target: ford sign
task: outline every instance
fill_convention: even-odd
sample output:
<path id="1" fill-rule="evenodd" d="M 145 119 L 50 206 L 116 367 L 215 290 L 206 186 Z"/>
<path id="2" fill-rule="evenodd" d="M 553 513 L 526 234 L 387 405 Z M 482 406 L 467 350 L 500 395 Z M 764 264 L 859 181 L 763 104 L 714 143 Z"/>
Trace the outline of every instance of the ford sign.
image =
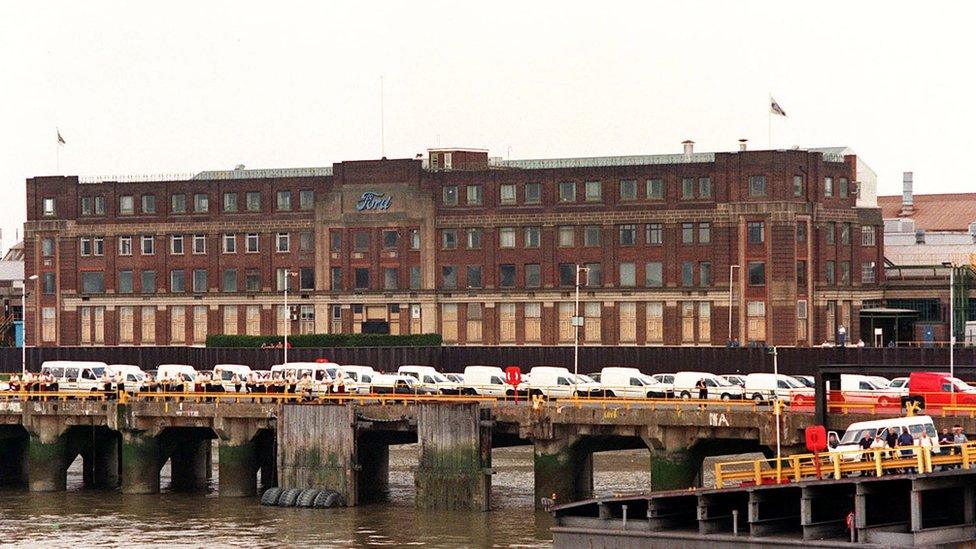
<path id="1" fill-rule="evenodd" d="M 392 196 L 385 196 L 385 193 L 379 193 L 368 191 L 362 194 L 356 205 L 356 211 L 367 211 L 372 210 L 381 211 L 389 209 L 392 201 Z"/>

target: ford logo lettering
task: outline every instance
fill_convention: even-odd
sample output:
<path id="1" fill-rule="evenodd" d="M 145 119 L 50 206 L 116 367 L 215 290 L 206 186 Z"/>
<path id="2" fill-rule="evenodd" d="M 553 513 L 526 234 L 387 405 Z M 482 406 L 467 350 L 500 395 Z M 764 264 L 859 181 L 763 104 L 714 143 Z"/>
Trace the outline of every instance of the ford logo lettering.
<path id="1" fill-rule="evenodd" d="M 362 194 L 356 205 L 356 210 L 360 211 L 377 210 L 381 211 L 390 209 L 392 200 L 392 196 L 385 196 L 385 193 L 379 193 L 368 191 Z"/>

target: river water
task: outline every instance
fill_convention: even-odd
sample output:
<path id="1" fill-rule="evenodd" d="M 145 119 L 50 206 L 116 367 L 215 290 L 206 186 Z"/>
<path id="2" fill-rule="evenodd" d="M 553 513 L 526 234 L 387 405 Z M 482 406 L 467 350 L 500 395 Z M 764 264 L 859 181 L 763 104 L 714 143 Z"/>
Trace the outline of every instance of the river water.
<path id="1" fill-rule="evenodd" d="M 533 510 L 532 446 L 493 450 L 492 512 L 437 512 L 416 510 L 413 505 L 413 469 L 417 459 L 417 447 L 409 445 L 390 448 L 390 502 L 343 509 L 306 509 L 263 507 L 257 498 L 219 498 L 216 492 L 217 466 L 208 493 L 186 494 L 168 491 L 168 465 L 162 469 L 163 493 L 145 496 L 122 495 L 116 491 L 83 490 L 80 459 L 68 469 L 68 491 L 57 493 L 29 493 L 24 490 L 0 489 L 0 547 L 64 547 L 165 545 L 175 547 L 225 546 L 258 547 L 465 547 L 552 547 L 551 516 Z M 594 456 L 594 484 L 597 495 L 649 489 L 649 454 L 646 450 L 599 453 Z"/>

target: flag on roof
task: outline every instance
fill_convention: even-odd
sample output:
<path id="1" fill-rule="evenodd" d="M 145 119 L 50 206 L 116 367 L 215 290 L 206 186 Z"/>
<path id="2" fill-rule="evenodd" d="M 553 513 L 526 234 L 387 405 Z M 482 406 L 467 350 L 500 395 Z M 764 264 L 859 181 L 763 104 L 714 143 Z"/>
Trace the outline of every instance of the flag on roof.
<path id="1" fill-rule="evenodd" d="M 60 145 L 65 145 L 66 143 L 62 136 L 61 135 L 59 130 L 57 130 L 57 143 Z"/>
<path id="2" fill-rule="evenodd" d="M 775 100 L 770 96 L 770 113 L 773 114 L 780 115 L 785 117 L 787 116 L 785 112 Z"/>

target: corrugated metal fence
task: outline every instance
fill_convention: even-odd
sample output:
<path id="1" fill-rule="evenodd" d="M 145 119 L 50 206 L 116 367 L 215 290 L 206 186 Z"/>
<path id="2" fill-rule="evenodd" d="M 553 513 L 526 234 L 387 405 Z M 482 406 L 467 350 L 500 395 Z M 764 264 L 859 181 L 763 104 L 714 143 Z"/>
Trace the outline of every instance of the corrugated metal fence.
<path id="1" fill-rule="evenodd" d="M 562 365 L 573 369 L 573 347 L 508 347 L 446 346 L 442 347 L 389 347 L 297 348 L 289 350 L 289 361 L 310 361 L 320 358 L 327 358 L 338 363 L 367 365 L 383 371 L 390 371 L 403 364 L 431 365 L 449 372 L 462 370 L 467 365 L 521 366 L 523 370 L 540 365 Z M 772 372 L 772 357 L 767 350 L 759 348 L 689 347 L 580 347 L 579 372 L 584 373 L 597 372 L 605 366 L 635 366 L 646 372 L 672 372 L 682 370 L 700 370 L 718 373 Z M 282 360 L 282 349 L 169 347 L 44 347 L 28 349 L 28 366 L 35 371 L 47 360 L 95 360 L 110 363 L 135 364 L 147 370 L 165 363 L 189 364 L 201 369 L 211 369 L 215 364 L 226 363 L 246 364 L 256 369 L 266 369 Z M 790 374 L 813 374 L 819 364 L 873 364 L 935 366 L 948 365 L 948 348 L 822 348 L 779 348 L 778 355 L 780 372 Z M 21 349 L 3 347 L 0 351 L 0 372 L 15 372 L 21 369 Z M 976 365 L 976 347 L 957 348 L 955 358 L 957 365 Z"/>

